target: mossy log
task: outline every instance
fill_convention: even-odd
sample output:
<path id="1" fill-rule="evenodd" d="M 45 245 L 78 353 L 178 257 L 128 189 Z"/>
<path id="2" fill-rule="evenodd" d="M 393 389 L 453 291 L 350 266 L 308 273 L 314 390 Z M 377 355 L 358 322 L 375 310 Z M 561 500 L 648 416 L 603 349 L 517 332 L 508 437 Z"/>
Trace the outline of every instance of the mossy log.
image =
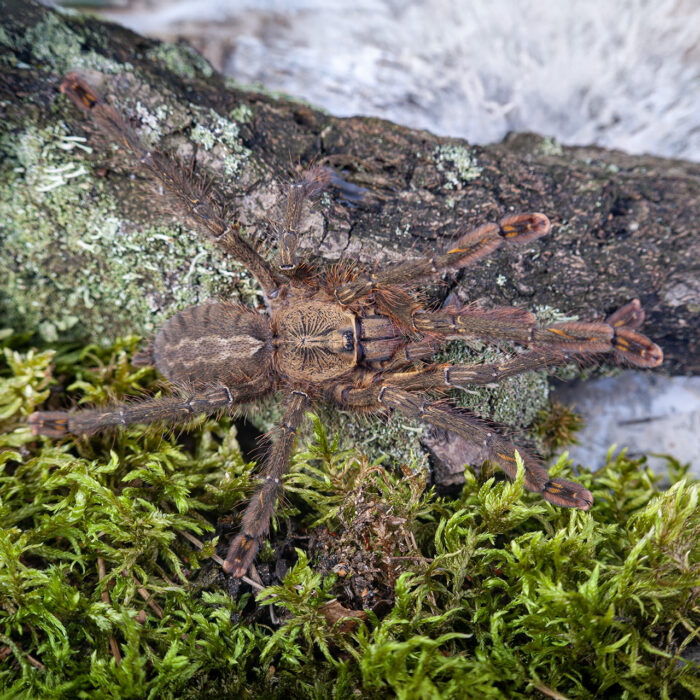
<path id="1" fill-rule="evenodd" d="M 643 331 L 665 349 L 665 369 L 675 373 L 700 372 L 700 236 L 695 225 L 700 216 L 700 165 L 591 147 L 567 147 L 535 134 L 510 135 L 502 143 L 479 147 L 372 118 L 336 118 L 295 99 L 238 85 L 218 74 L 190 47 L 160 43 L 92 18 L 63 14 L 34 3 L 5 1 L 0 22 L 0 154 L 0 308 L 5 326 L 41 332 L 46 339 L 109 339 L 123 332 L 151 333 L 172 311 L 213 296 L 239 296 L 255 301 L 255 289 L 246 273 L 230 261 L 222 261 L 209 243 L 187 232 L 187 222 L 157 213 L 163 206 L 123 156 L 96 135 L 88 122 L 57 89 L 62 76 L 71 69 L 81 72 L 130 118 L 146 141 L 181 158 L 187 168 L 196 143 L 198 167 L 220 185 L 231 211 L 251 236 L 272 246 L 284 187 L 299 165 L 322 161 L 366 193 L 362 201 L 324 195 L 306 215 L 303 245 L 309 254 L 372 264 L 445 248 L 463 230 L 515 210 L 545 211 L 553 222 L 553 234 L 524 249 L 505 251 L 447 281 L 460 286 L 465 298 L 564 312 L 584 318 L 599 318 L 638 296 L 649 318 Z"/>

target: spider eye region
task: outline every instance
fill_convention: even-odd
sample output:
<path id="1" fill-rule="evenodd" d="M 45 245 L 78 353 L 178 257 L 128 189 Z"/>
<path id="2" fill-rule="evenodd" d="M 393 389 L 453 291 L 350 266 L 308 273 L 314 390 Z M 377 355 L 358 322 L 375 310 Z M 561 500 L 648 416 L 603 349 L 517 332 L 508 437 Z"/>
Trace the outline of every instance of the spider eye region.
<path id="1" fill-rule="evenodd" d="M 354 351 L 355 347 L 355 339 L 353 331 L 345 331 L 343 334 L 344 344 L 343 348 L 347 351 Z"/>

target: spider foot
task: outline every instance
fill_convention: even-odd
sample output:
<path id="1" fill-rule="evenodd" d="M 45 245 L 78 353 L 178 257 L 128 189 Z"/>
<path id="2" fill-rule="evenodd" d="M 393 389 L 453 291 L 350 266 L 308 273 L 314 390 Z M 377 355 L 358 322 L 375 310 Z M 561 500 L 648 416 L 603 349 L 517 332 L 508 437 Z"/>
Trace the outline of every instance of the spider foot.
<path id="1" fill-rule="evenodd" d="M 66 436 L 69 432 L 69 416 L 68 412 L 52 411 L 34 412 L 29 416 L 28 421 L 32 434 L 50 437 L 61 437 Z"/>
<path id="2" fill-rule="evenodd" d="M 545 484 L 541 494 L 544 499 L 557 506 L 578 508 L 585 511 L 589 510 L 593 502 L 593 496 L 587 489 L 576 483 L 560 478 L 555 478 L 547 481 Z"/>
<path id="3" fill-rule="evenodd" d="M 222 566 L 225 572 L 231 574 L 237 578 L 243 577 L 254 560 L 259 548 L 259 543 L 257 539 L 242 533 L 235 538 L 231 544 L 226 558 Z"/>
<path id="4" fill-rule="evenodd" d="M 549 233 L 551 229 L 551 225 L 549 219 L 543 213 L 522 213 L 504 217 L 499 223 L 501 234 L 509 243 L 514 242 L 518 244 L 524 244 L 535 240 Z"/>
<path id="5" fill-rule="evenodd" d="M 638 298 L 630 302 L 613 313 L 606 319 L 606 323 L 616 329 L 624 327 L 631 330 L 635 330 L 641 326 L 645 319 L 645 313 Z"/>
<path id="6" fill-rule="evenodd" d="M 663 361 L 663 352 L 659 346 L 643 335 L 628 328 L 623 327 L 615 329 L 615 333 L 612 343 L 617 357 L 624 360 L 637 367 L 644 368 L 651 368 L 659 366 Z"/>

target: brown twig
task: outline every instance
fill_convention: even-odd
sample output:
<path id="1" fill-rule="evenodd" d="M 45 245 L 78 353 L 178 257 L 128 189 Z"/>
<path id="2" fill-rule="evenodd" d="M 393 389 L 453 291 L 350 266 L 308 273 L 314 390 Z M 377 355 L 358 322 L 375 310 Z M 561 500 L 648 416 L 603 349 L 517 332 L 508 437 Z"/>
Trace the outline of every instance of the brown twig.
<path id="1" fill-rule="evenodd" d="M 110 649 L 117 666 L 121 664 L 121 656 L 117 641 L 114 635 L 110 635 L 109 642 Z M 102 581 L 106 575 L 106 567 L 103 558 L 98 557 L 97 561 L 98 567 L 98 572 L 99 580 Z M 110 606 L 111 603 L 106 583 L 101 594 L 101 601 Z"/>
<path id="2" fill-rule="evenodd" d="M 145 587 L 143 587 L 136 577 L 132 575 L 133 580 L 137 583 L 137 590 L 139 594 L 146 602 L 151 609 L 155 612 L 158 617 L 162 619 L 163 615 L 163 611 L 160 607 L 152 598 L 152 596 Z"/>

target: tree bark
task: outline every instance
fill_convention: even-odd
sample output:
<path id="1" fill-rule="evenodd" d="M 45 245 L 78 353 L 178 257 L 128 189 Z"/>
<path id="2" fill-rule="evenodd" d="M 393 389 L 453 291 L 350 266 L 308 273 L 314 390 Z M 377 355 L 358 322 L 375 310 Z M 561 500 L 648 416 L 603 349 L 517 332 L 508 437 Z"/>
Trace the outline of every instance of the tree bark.
<path id="1" fill-rule="evenodd" d="M 586 319 L 600 318 L 637 296 L 648 313 L 643 332 L 664 348 L 666 370 L 675 373 L 700 372 L 700 239 L 696 224 L 700 216 L 700 165 L 591 147 L 569 148 L 535 134 L 512 134 L 499 144 L 479 147 L 376 119 L 333 117 L 296 100 L 238 86 L 220 76 L 187 47 L 161 44 L 99 20 L 61 14 L 37 4 L 4 2 L 1 39 L 4 48 L 0 76 L 0 148 L 5 158 L 1 170 L 0 305 L 9 325 L 19 330 L 40 328 L 48 338 L 104 338 L 130 330 L 147 334 L 177 308 L 200 301 L 204 294 L 240 294 L 242 275 L 233 271 L 218 288 L 196 264 L 211 253 L 199 239 L 182 234 L 172 223 L 159 230 L 159 195 L 145 194 L 141 176 L 133 177 L 129 163 L 95 135 L 86 119 L 57 90 L 63 73 L 77 68 L 159 148 L 190 159 L 192 141 L 199 141 L 198 163 L 222 188 L 232 215 L 245 224 L 248 234 L 271 245 L 282 210 L 280 198 L 297 165 L 323 161 L 365 194 L 359 199 L 333 191 L 307 212 L 303 245 L 309 254 L 373 265 L 446 248 L 463 230 L 516 211 L 542 211 L 552 219 L 553 234 L 521 250 L 507 250 L 447 281 L 450 288 L 459 285 L 466 298 L 532 308 L 547 307 Z M 134 261 L 123 289 L 110 292 L 127 252 L 112 263 L 103 231 L 85 231 L 85 207 L 94 207 L 94 221 L 110 221 L 114 249 L 126 240 L 148 263 L 143 270 Z M 157 265 L 151 258 L 154 236 L 171 240 Z M 51 181 L 53 169 L 70 166 L 64 173 L 88 173 Z M 87 268 L 95 282 L 81 281 Z M 105 214 L 104 197 L 113 202 Z"/>

